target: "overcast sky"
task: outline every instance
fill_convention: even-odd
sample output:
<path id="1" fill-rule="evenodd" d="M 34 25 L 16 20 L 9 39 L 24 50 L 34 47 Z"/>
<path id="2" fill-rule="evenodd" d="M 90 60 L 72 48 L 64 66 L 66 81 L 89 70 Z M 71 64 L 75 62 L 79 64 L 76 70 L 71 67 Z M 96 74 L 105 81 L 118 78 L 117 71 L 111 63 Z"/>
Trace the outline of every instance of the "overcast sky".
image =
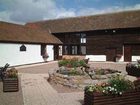
<path id="1" fill-rule="evenodd" d="M 17 23 L 22 24 L 29 22 L 37 21 L 42 20 L 52 19 L 68 17 L 82 16 L 87 15 L 91 15 L 105 13 L 120 11 L 133 10 L 140 10 L 140 0 L 0 0 L 0 21 L 4 21 Z"/>

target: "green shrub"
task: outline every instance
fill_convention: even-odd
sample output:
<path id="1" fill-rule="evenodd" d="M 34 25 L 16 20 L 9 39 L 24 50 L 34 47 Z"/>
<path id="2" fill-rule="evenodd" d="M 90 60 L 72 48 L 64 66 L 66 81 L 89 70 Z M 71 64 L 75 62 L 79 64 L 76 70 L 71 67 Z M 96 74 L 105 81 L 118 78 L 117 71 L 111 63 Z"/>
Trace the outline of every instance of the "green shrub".
<path id="1" fill-rule="evenodd" d="M 69 61 L 69 65 L 72 67 L 78 67 L 78 60 L 76 59 L 72 59 L 70 60 Z"/>
<path id="2" fill-rule="evenodd" d="M 64 66 L 68 66 L 66 65 L 70 62 L 67 60 L 62 60 L 58 61 L 58 63 L 59 67 Z"/>
<path id="3" fill-rule="evenodd" d="M 104 75 L 105 73 L 105 69 L 100 69 L 96 70 L 96 75 Z"/>
<path id="4" fill-rule="evenodd" d="M 97 92 L 102 93 L 106 95 L 122 95 L 123 93 L 124 92 L 129 90 L 134 89 L 134 85 L 133 82 L 130 81 L 124 78 L 126 77 L 123 76 L 118 74 L 116 75 L 111 77 L 108 82 L 103 85 L 102 84 L 100 85 L 94 85 L 86 86 L 85 88 L 85 92 Z"/>
<path id="5" fill-rule="evenodd" d="M 11 68 L 11 69 L 6 71 L 5 77 L 10 78 L 17 78 L 18 76 L 18 72 L 15 68 Z"/>
<path id="6" fill-rule="evenodd" d="M 79 63 L 79 66 L 86 66 L 86 64 L 84 60 L 81 60 L 77 63 Z"/>
<path id="7" fill-rule="evenodd" d="M 86 86 L 85 89 L 86 92 L 91 92 L 92 93 L 93 92 L 97 92 L 102 93 L 102 92 L 104 88 L 105 87 L 109 85 L 106 83 L 101 83 L 103 84 L 98 84 Z"/>
<path id="8" fill-rule="evenodd" d="M 75 68 L 77 67 L 84 66 L 87 64 L 83 61 L 85 60 L 80 60 L 80 61 L 76 58 L 72 58 L 74 59 L 66 59 L 58 61 L 58 64 L 60 68 L 62 66 Z"/>
<path id="9" fill-rule="evenodd" d="M 122 92 L 130 90 L 134 88 L 134 84 L 130 81 L 124 78 L 126 77 L 123 76 L 118 74 L 116 75 L 111 77 L 109 81 L 107 82 L 109 83 L 112 90 L 112 93 L 110 94 L 120 94 L 118 95 L 122 94 Z"/>
<path id="10" fill-rule="evenodd" d="M 69 71 L 68 75 L 72 75 L 72 76 L 76 75 L 80 75 L 80 71 L 79 73 L 76 69 L 71 69 L 73 70 Z"/>

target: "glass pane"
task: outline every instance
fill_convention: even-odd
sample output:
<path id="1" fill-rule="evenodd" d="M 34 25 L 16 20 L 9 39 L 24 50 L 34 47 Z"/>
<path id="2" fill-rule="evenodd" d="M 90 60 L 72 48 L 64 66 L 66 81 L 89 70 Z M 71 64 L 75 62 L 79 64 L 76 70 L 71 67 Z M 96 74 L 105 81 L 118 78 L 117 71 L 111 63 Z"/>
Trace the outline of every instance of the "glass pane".
<path id="1" fill-rule="evenodd" d="M 62 46 L 59 46 L 59 56 L 62 56 Z"/>
<path id="2" fill-rule="evenodd" d="M 77 46 L 72 46 L 72 54 L 77 54 Z"/>
<path id="3" fill-rule="evenodd" d="M 68 46 L 64 46 L 64 54 L 68 54 Z"/>
<path id="4" fill-rule="evenodd" d="M 86 38 L 81 38 L 81 43 L 86 43 Z"/>
<path id="5" fill-rule="evenodd" d="M 86 46 L 81 46 L 81 54 L 86 54 Z"/>

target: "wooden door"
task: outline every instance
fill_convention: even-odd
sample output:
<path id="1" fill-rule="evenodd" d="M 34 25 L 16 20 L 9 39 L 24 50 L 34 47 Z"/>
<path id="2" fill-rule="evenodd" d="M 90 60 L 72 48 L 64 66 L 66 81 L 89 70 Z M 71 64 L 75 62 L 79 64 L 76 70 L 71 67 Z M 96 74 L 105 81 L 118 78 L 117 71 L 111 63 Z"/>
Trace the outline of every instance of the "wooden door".
<path id="1" fill-rule="evenodd" d="M 114 49 L 107 49 L 106 55 L 107 57 L 107 61 L 114 61 L 115 63 L 116 59 L 116 49 L 112 48 Z"/>
<path id="2" fill-rule="evenodd" d="M 131 45 L 124 45 L 124 61 L 127 62 L 131 62 L 132 50 Z"/>
<path id="3" fill-rule="evenodd" d="M 54 59 L 54 49 L 53 51 L 54 46 L 52 45 L 48 45 L 46 46 L 47 50 L 47 53 L 49 57 L 48 57 L 47 61 L 53 61 Z"/>
<path id="4" fill-rule="evenodd" d="M 58 45 L 54 45 L 54 49 L 53 47 L 54 51 L 54 60 L 58 60 L 59 56 L 59 46 Z"/>

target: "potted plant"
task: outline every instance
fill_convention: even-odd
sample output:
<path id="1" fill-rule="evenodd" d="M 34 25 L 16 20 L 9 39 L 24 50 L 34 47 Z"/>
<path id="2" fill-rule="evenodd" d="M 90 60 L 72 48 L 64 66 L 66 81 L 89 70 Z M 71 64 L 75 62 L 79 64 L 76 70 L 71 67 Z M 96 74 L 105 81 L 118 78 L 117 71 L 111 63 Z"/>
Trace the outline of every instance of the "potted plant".
<path id="1" fill-rule="evenodd" d="M 135 105 L 139 105 L 140 101 L 140 91 L 139 89 L 135 89 L 134 83 L 128 80 L 124 77 L 120 75 L 117 75 L 113 77 L 109 79 L 110 80 L 106 83 L 98 84 L 85 87 L 84 100 L 84 105 L 108 105 L 112 104 L 113 105 L 128 105 L 136 103 L 135 104 Z"/>
<path id="2" fill-rule="evenodd" d="M 3 82 L 3 91 L 6 92 L 14 92 L 19 90 L 18 77 L 18 73 L 16 69 L 15 68 L 11 68 L 11 69 L 6 71 L 5 76 Z"/>

